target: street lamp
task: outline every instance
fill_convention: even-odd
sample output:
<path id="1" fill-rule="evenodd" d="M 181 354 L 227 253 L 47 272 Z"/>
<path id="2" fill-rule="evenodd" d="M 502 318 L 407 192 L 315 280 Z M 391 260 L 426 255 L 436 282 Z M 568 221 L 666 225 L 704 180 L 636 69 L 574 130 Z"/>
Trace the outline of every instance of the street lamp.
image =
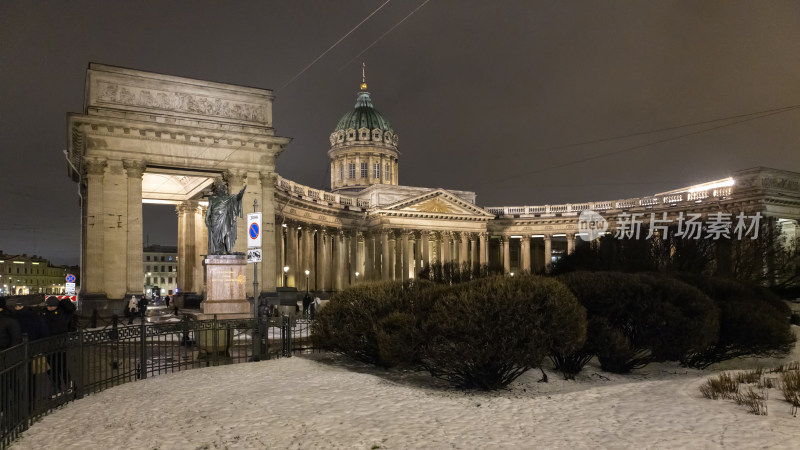
<path id="1" fill-rule="evenodd" d="M 514 277 L 514 272 L 510 272 L 510 276 L 513 277 Z"/>
<path id="2" fill-rule="evenodd" d="M 283 270 L 284 272 L 284 287 L 288 287 L 288 276 L 289 266 L 284 266 Z"/>
<path id="3" fill-rule="evenodd" d="M 305 270 L 306 280 L 306 293 L 308 296 L 309 290 L 309 278 L 310 270 L 308 269 Z"/>
<path id="4" fill-rule="evenodd" d="M 359 273 L 357 270 L 355 273 L 355 283 L 357 284 Z"/>

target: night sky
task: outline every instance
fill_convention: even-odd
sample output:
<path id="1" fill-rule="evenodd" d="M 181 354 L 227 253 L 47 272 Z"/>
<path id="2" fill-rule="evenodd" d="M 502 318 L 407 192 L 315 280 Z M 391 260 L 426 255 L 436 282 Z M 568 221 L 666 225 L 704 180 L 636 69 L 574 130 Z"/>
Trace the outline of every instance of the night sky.
<path id="1" fill-rule="evenodd" d="M 85 72 L 90 62 L 275 90 L 274 123 L 276 134 L 294 139 L 278 160 L 278 172 L 289 179 L 318 188 L 329 188 L 328 137 L 341 116 L 354 106 L 364 60 L 373 102 L 400 136 L 400 184 L 476 191 L 479 206 L 528 205 L 617 199 L 650 194 L 731 175 L 732 171 L 758 166 L 800 171 L 800 1 L 466 1 L 462 0 L 368 1 L 132 1 L 0 1 L 0 187 L 0 251 L 41 255 L 56 263 L 77 263 L 79 252 L 79 214 L 77 185 L 69 180 L 62 151 L 67 145 L 66 113 L 83 111 Z M 145 240 L 152 244 L 175 245 L 177 220 L 172 207 L 145 207 Z M 379 7 L 376 13 L 298 77 L 308 65 Z"/>

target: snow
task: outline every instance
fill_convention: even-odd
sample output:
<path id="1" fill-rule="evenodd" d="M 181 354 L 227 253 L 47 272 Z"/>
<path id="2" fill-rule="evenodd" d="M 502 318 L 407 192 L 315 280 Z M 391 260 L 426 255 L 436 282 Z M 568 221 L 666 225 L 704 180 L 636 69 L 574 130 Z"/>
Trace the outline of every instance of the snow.
<path id="1" fill-rule="evenodd" d="M 549 370 L 549 383 L 538 383 L 542 372 L 530 370 L 506 389 L 490 393 L 456 390 L 420 372 L 387 371 L 360 364 L 341 356 L 323 353 L 258 362 L 191 370 L 157 377 L 112 388 L 72 403 L 48 415 L 25 432 L 11 449 L 73 448 L 86 449 L 190 449 L 207 448 L 366 449 L 500 449 L 642 449 L 795 449 L 800 448 L 800 417 L 791 417 L 790 407 L 775 388 L 770 391 L 767 416 L 756 416 L 729 400 L 709 400 L 701 397 L 698 387 L 718 371 L 685 369 L 673 364 L 653 364 L 626 376 L 602 372 L 592 361 L 574 381 L 565 381 Z M 798 348 L 784 360 L 738 360 L 716 369 L 755 367 L 800 360 Z"/>

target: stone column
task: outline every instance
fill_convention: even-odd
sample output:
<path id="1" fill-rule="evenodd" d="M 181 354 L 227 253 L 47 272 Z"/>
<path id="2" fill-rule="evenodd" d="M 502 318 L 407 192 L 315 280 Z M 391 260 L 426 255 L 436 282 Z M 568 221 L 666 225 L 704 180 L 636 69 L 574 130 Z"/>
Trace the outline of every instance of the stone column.
<path id="1" fill-rule="evenodd" d="M 83 292 L 89 294 L 98 294 L 103 293 L 104 265 L 104 236 L 105 226 L 103 184 L 104 175 L 107 162 L 102 158 L 88 158 L 84 161 L 86 166 L 87 192 L 85 201 L 86 215 L 85 219 L 86 237 L 84 244 L 84 268 L 81 282 Z"/>
<path id="2" fill-rule="evenodd" d="M 347 261 L 346 257 L 347 253 L 346 240 L 345 233 L 339 229 L 335 235 L 337 253 L 336 254 L 337 265 L 336 270 L 336 275 L 334 283 L 334 290 L 341 291 L 345 286 L 345 281 L 349 277 L 346 277 L 347 267 Z"/>
<path id="3" fill-rule="evenodd" d="M 353 284 L 358 281 L 355 276 L 356 271 L 360 273 L 359 278 L 363 279 L 363 270 L 361 267 L 361 262 L 362 260 L 359 254 L 359 231 L 353 231 L 350 237 L 350 247 L 351 245 L 350 254 L 350 269 L 349 278 Z"/>
<path id="4" fill-rule="evenodd" d="M 364 238 L 365 245 L 364 246 L 364 258 L 365 264 L 364 273 L 365 271 L 364 279 L 372 281 L 377 279 L 375 267 L 375 234 L 370 232 L 371 233 L 365 233 Z"/>
<path id="5" fill-rule="evenodd" d="M 326 290 L 328 286 L 326 280 L 328 274 L 329 258 L 329 244 L 328 246 L 329 235 L 326 229 L 323 228 L 317 231 L 317 256 L 318 266 L 315 286 L 317 291 L 322 291 Z"/>
<path id="6" fill-rule="evenodd" d="M 109 160 L 102 188 L 103 196 L 104 214 L 106 218 L 104 230 L 104 284 L 104 290 L 109 299 L 124 299 L 127 289 L 127 200 L 127 176 L 121 160 Z M 141 260 L 137 265 L 142 265 Z"/>
<path id="7" fill-rule="evenodd" d="M 442 253 L 441 259 L 443 265 L 450 262 L 451 258 L 450 253 L 450 232 L 441 232 L 441 245 Z"/>
<path id="8" fill-rule="evenodd" d="M 388 230 L 381 230 L 380 234 L 381 238 L 381 277 L 382 281 L 386 281 L 390 280 L 389 263 L 388 264 L 389 253 L 389 249 Z"/>
<path id="9" fill-rule="evenodd" d="M 509 274 L 511 270 L 510 263 L 510 238 L 504 234 L 501 238 L 501 244 L 503 261 L 504 271 L 505 274 Z"/>
<path id="10" fill-rule="evenodd" d="M 314 279 L 313 248 L 313 242 L 314 230 L 311 229 L 308 224 L 303 224 L 301 239 L 302 255 L 302 260 L 299 262 L 297 275 L 302 281 L 302 285 L 297 287 L 304 290 L 310 290 L 314 288 L 311 285 Z M 307 270 L 310 272 L 307 276 L 305 272 Z"/>
<path id="11" fill-rule="evenodd" d="M 567 254 L 571 254 L 574 252 L 575 248 L 575 234 L 571 234 L 569 232 L 566 236 L 567 240 Z"/>
<path id="12" fill-rule="evenodd" d="M 397 238 L 393 231 L 389 237 L 389 281 L 397 279 Z"/>
<path id="13" fill-rule="evenodd" d="M 469 247 L 469 237 L 467 232 L 461 232 L 460 235 L 461 242 L 461 246 L 459 256 L 459 265 L 460 265 L 459 269 L 466 265 L 468 266 L 468 262 L 469 250 L 468 245 Z"/>
<path id="14" fill-rule="evenodd" d="M 422 239 L 422 232 L 414 235 L 415 239 L 414 245 L 415 253 L 415 258 L 414 277 L 417 278 L 420 272 L 423 268 Z"/>
<path id="15" fill-rule="evenodd" d="M 287 226 L 287 241 L 286 245 L 287 253 L 287 265 L 289 269 L 285 275 L 287 287 L 297 287 L 296 281 L 296 277 L 298 273 L 298 266 L 299 262 L 298 253 L 298 231 L 296 223 L 289 223 Z"/>
<path id="16" fill-rule="evenodd" d="M 552 252 L 551 243 L 551 235 L 545 233 L 544 238 L 544 263 L 545 271 L 549 271 L 551 263 Z"/>
<path id="17" fill-rule="evenodd" d="M 286 287 L 286 284 L 284 280 L 284 276 L 283 267 L 287 265 L 287 261 L 286 257 L 287 253 L 285 242 L 286 236 L 286 228 L 283 224 L 279 225 L 276 219 L 275 235 L 274 238 L 276 251 L 275 260 L 276 272 L 278 273 L 272 275 L 272 278 L 276 280 L 276 286 Z"/>
<path id="18" fill-rule="evenodd" d="M 411 252 L 409 244 L 409 236 L 410 232 L 407 230 L 403 230 L 402 233 L 402 274 L 402 280 L 405 281 L 409 279 L 414 277 L 410 275 L 410 260 Z"/>
<path id="19" fill-rule="evenodd" d="M 186 227 L 186 206 L 184 201 L 175 206 L 175 210 L 178 221 L 177 234 L 177 282 L 176 284 L 179 292 L 184 292 L 189 290 L 187 287 L 186 266 L 187 261 L 186 250 L 186 242 L 184 230 Z"/>
<path id="20" fill-rule="evenodd" d="M 488 233 L 482 232 L 479 236 L 479 243 L 480 247 L 479 251 L 480 255 L 479 256 L 481 265 L 488 265 L 489 261 L 488 254 Z"/>
<path id="21" fill-rule="evenodd" d="M 127 186 L 127 287 L 127 294 L 143 295 L 143 252 L 142 181 L 142 175 L 145 169 L 144 161 L 132 160 L 123 160 L 123 166 L 127 172 L 128 179 Z"/>
<path id="22" fill-rule="evenodd" d="M 422 268 L 429 267 L 431 259 L 430 256 L 429 240 L 430 234 L 428 231 L 424 230 L 420 231 L 420 235 L 422 254 Z"/>
<path id="23" fill-rule="evenodd" d="M 206 292 L 203 260 L 208 251 L 208 230 L 204 221 L 207 211 L 207 207 L 198 205 L 190 212 L 194 217 L 194 232 L 195 242 L 193 248 L 189 254 L 191 264 L 187 263 L 187 267 L 190 266 L 193 273 L 192 283 L 189 287 L 190 291 L 200 294 Z"/>
<path id="24" fill-rule="evenodd" d="M 259 180 L 261 187 L 261 197 L 259 201 L 261 205 L 262 219 L 261 227 L 262 231 L 262 261 L 259 265 L 259 288 L 261 292 L 276 292 L 277 282 L 276 274 L 280 270 L 282 273 L 282 267 L 278 269 L 278 260 L 280 249 L 277 245 L 277 241 L 273 237 L 280 227 L 276 227 L 275 214 L 275 204 L 274 200 L 275 186 L 277 175 L 274 173 L 263 173 L 259 175 Z"/>
<path id="25" fill-rule="evenodd" d="M 531 271 L 530 246 L 530 234 L 524 234 L 520 240 L 521 247 L 522 265 L 522 271 L 530 273 Z"/>
<path id="26" fill-rule="evenodd" d="M 193 290 L 194 280 L 194 257 L 196 253 L 196 237 L 195 233 L 196 227 L 195 223 L 196 219 L 197 201 L 183 201 L 175 207 L 178 215 L 178 247 L 177 251 L 178 255 L 178 270 L 177 275 L 178 281 L 177 285 L 180 292 L 188 292 Z"/>
<path id="27" fill-rule="evenodd" d="M 480 264 L 478 260 L 478 256 L 477 239 L 475 234 L 470 234 L 470 270 L 474 270 L 475 266 Z"/>

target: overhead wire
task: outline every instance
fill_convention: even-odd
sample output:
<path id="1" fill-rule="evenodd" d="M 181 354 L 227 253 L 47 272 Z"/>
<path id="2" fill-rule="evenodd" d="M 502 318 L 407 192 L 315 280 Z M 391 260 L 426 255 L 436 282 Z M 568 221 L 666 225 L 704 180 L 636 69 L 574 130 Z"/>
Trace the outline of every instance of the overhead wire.
<path id="1" fill-rule="evenodd" d="M 343 36 L 322 53 L 282 86 L 275 91 L 279 92 L 285 88 L 317 62 L 363 24 L 390 2 L 390 0 L 387 0 L 377 8 Z"/>
<path id="2" fill-rule="evenodd" d="M 756 113 L 739 116 L 746 118 L 729 123 L 713 127 L 687 133 L 642 144 L 632 146 L 613 151 L 590 156 L 537 169 L 504 176 L 501 181 L 499 178 L 493 182 L 500 181 L 504 182 L 522 177 L 566 167 L 632 151 L 663 143 L 669 142 L 723 128 L 791 111 L 799 109 L 800 105 L 795 106 L 780 108 L 767 113 Z M 478 183 L 478 186 L 485 186 L 493 183 Z M 705 123 L 718 122 L 719 120 L 705 122 Z M 748 117 L 755 114 L 761 114 L 754 117 Z M 629 136 L 624 136 L 616 139 L 620 139 Z M 685 125 L 684 127 L 692 125 Z"/>
<path id="3" fill-rule="evenodd" d="M 429 2 L 431 0 L 426 0 L 406 16 L 385 32 L 358 54 L 341 67 L 340 67 L 339 71 L 341 71 L 351 63 L 362 55 L 376 44 L 383 38 L 390 33 L 401 24 Z"/>

